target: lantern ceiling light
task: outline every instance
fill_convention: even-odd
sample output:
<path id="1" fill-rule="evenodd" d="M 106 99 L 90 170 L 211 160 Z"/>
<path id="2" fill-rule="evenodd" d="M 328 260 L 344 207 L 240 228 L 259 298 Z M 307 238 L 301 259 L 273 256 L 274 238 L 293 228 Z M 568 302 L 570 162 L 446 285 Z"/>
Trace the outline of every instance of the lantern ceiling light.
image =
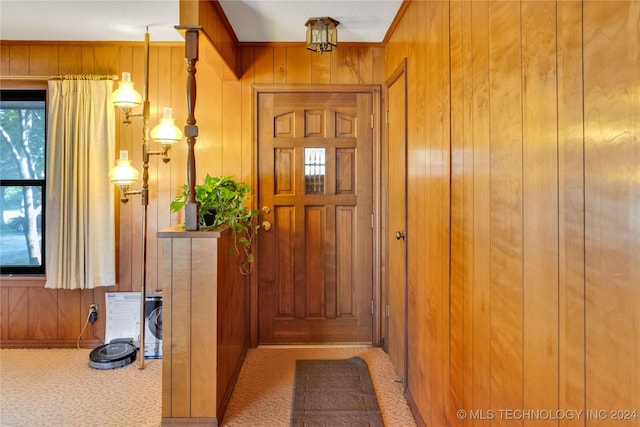
<path id="1" fill-rule="evenodd" d="M 330 50 L 337 46 L 337 28 L 339 22 L 329 17 L 314 17 L 308 19 L 305 25 L 307 27 L 306 38 L 306 45 L 307 49 L 320 53 L 332 51 Z"/>

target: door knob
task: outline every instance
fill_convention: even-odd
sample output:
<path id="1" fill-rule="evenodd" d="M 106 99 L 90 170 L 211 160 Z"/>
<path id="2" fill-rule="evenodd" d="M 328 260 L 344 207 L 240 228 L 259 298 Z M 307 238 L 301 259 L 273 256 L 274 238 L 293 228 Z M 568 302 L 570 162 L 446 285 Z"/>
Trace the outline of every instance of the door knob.
<path id="1" fill-rule="evenodd" d="M 261 210 L 262 210 L 263 213 L 268 214 L 270 213 L 270 209 L 267 205 L 263 206 Z"/>
<path id="2" fill-rule="evenodd" d="M 265 220 L 266 221 L 263 221 L 261 225 L 262 227 L 265 231 L 269 231 L 270 230 L 272 226 L 270 222 Z"/>
<path id="3" fill-rule="evenodd" d="M 405 239 L 405 233 L 401 231 L 397 231 L 395 235 L 396 239 L 398 240 Z"/>

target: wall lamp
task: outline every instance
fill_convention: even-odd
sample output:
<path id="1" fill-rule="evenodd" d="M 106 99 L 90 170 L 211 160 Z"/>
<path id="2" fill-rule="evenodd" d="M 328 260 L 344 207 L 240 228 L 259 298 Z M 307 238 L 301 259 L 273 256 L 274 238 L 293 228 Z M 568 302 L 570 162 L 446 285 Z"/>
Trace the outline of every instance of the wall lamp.
<path id="1" fill-rule="evenodd" d="M 122 73 L 122 79 L 117 90 L 112 93 L 111 100 L 125 115 L 124 125 L 129 125 L 131 117 L 142 117 L 142 128 L 143 132 L 142 147 L 142 188 L 138 190 L 130 190 L 131 185 L 139 179 L 140 175 L 136 169 L 132 167 L 126 150 L 120 151 L 120 158 L 115 166 L 109 173 L 109 179 L 118 187 L 122 194 L 121 201 L 126 204 L 129 195 L 140 194 L 142 203 L 142 266 L 140 322 L 139 355 L 139 368 L 144 370 L 145 346 L 144 342 L 145 326 L 146 274 L 148 210 L 149 198 L 149 159 L 151 155 L 162 155 L 165 163 L 169 162 L 168 152 L 172 145 L 182 140 L 182 131 L 175 125 L 171 108 L 165 108 L 160 123 L 151 130 L 149 125 L 150 105 L 148 98 L 149 84 L 149 32 L 145 32 L 144 88 L 142 96 L 134 89 L 134 85 L 130 78 L 130 73 L 126 72 Z M 163 151 L 149 151 L 149 140 L 155 140 L 162 145 Z M 131 111 L 140 105 L 142 103 L 142 112 L 135 114 Z"/>
<path id="2" fill-rule="evenodd" d="M 306 38 L 306 48 L 315 52 L 321 53 L 330 51 L 337 46 L 337 28 L 339 22 L 329 17 L 314 17 L 308 19 L 305 25 L 307 27 Z"/>

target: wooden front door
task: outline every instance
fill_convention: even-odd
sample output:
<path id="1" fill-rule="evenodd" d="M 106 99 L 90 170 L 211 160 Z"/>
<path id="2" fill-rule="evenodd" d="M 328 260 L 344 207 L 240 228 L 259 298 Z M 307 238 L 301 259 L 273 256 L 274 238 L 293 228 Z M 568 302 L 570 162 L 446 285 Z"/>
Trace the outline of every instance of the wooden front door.
<path id="1" fill-rule="evenodd" d="M 258 340 L 260 344 L 343 343 L 372 343 L 373 313 L 373 236 L 372 93 L 300 93 L 259 93 L 258 98 L 258 204 L 261 210 L 260 221 L 263 225 L 258 238 Z"/>

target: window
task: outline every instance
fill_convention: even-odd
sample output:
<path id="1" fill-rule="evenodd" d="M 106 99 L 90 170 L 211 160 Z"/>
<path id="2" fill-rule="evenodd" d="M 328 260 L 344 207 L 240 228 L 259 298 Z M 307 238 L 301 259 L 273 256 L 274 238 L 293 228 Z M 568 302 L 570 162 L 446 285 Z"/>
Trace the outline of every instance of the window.
<path id="1" fill-rule="evenodd" d="M 46 141 L 46 90 L 0 90 L 0 210 L 2 214 L 0 229 L 0 269 L 2 274 L 44 274 L 44 216 Z"/>
<path id="2" fill-rule="evenodd" d="M 325 170 L 326 166 L 325 153 L 325 148 L 304 148 L 305 164 L 305 194 L 325 194 Z"/>

